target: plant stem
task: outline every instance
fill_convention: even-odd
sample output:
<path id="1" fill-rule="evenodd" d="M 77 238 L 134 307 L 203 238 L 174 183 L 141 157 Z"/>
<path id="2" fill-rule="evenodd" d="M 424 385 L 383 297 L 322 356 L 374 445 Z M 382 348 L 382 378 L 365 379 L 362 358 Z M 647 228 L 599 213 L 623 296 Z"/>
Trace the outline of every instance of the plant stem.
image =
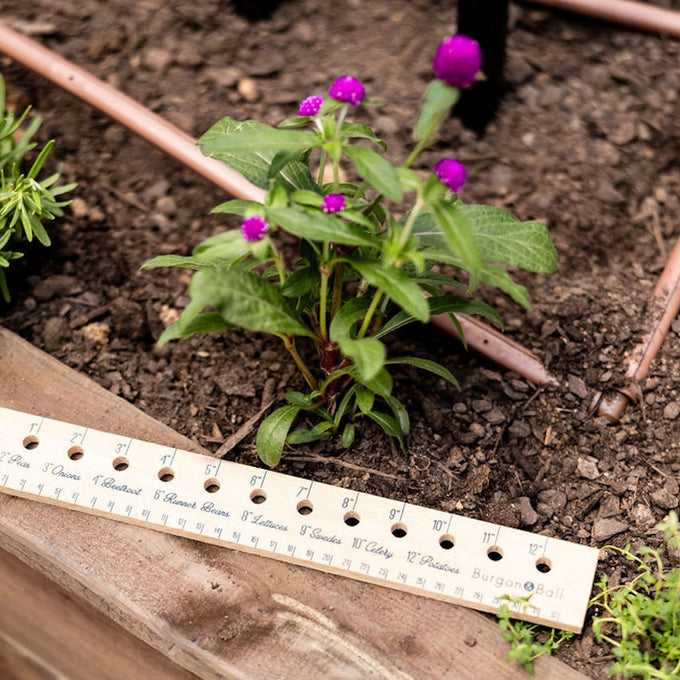
<path id="1" fill-rule="evenodd" d="M 321 269 L 320 294 L 319 305 L 319 319 L 320 333 L 323 340 L 327 340 L 327 311 L 328 285 L 329 275 L 326 270 L 324 265 Z"/>
<path id="2" fill-rule="evenodd" d="M 312 390 L 318 390 L 318 384 L 311 372 L 302 359 L 299 354 L 295 342 L 294 337 L 290 335 L 280 335 L 285 347 L 292 357 L 295 363 L 303 375 L 307 383 Z"/>
<path id="3" fill-rule="evenodd" d="M 378 289 L 374 295 L 363 321 L 361 326 L 357 335 L 357 339 L 360 339 L 364 337 L 367 331 L 374 313 L 378 305 L 383 294 L 383 290 Z"/>
<path id="4" fill-rule="evenodd" d="M 345 267 L 344 262 L 341 262 L 336 265 L 333 276 L 334 276 L 332 294 L 331 320 L 333 319 L 339 310 L 342 300 L 342 295 L 344 280 L 344 273 Z"/>
<path id="5" fill-rule="evenodd" d="M 448 109 L 440 113 L 432 122 L 422 139 L 418 142 L 416 146 L 401 167 L 408 168 L 419 155 L 428 143 L 429 143 L 430 139 L 448 113 Z"/>

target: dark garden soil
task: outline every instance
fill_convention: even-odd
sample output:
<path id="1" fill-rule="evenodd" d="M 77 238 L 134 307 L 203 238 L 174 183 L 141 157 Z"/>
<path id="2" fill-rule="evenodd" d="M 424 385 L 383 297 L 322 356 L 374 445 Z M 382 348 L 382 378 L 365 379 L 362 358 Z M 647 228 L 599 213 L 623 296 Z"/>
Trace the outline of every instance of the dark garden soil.
<path id="1" fill-rule="evenodd" d="M 560 258 L 555 276 L 519 275 L 534 297 L 529 313 L 492 290 L 481 293 L 503 313 L 506 335 L 532 349 L 566 386 L 542 389 L 470 352 L 444 333 L 428 326 L 407 330 L 389 342 L 390 355 L 411 353 L 443 362 L 461 380 L 461 393 L 439 379 L 409 370 L 395 371 L 396 391 L 413 416 L 408 458 L 368 422 L 348 452 L 335 442 L 287 451 L 281 471 L 593 545 L 659 543 L 653 526 L 678 504 L 680 425 L 680 321 L 676 322 L 642 387 L 642 403 L 629 407 L 617 426 L 587 415 L 594 392 L 621 384 L 624 358 L 648 329 L 647 306 L 658 276 L 680 230 L 680 42 L 522 5 L 512 8 L 507 71 L 510 86 L 499 115 L 481 139 L 451 118 L 423 165 L 451 152 L 466 162 L 470 174 L 462 199 L 504 206 L 523 219 L 538 219 L 549 225 Z M 154 341 L 187 303 L 188 274 L 182 270 L 139 270 L 140 265 L 158 253 L 186 254 L 205 237 L 236 225 L 228 218 L 208 214 L 225 196 L 208 183 L 54 85 L 4 58 L 1 65 L 17 108 L 29 104 L 44 118 L 41 139 L 55 138 L 64 178 L 79 183 L 69 213 L 50 228 L 55 246 L 16 264 L 12 281 L 14 301 L 0 316 L 2 324 L 163 422 L 214 451 L 265 405 L 301 383 L 282 346 L 269 338 L 241 332 L 174 342 L 159 350 Z M 398 161 L 410 147 L 409 127 L 430 75 L 430 59 L 439 40 L 455 31 L 456 3 L 432 0 L 378 2 L 287 0 L 266 19 L 251 21 L 220 0 L 79 0 L 0 2 L 0 16 L 197 137 L 223 115 L 275 123 L 296 112 L 296 102 L 310 94 L 324 94 L 333 78 L 348 72 L 364 80 L 370 96 L 385 101 L 384 108 L 361 111 L 389 144 L 389 157 Z M 609 650 L 595 644 L 590 627 L 559 654 L 568 663 L 595 678 L 606 678 Z M 226 457 L 258 465 L 251 431 Z M 612 556 L 600 568 L 621 579 L 627 572 Z M 680 2 L 654 1 L 680 10 Z"/>

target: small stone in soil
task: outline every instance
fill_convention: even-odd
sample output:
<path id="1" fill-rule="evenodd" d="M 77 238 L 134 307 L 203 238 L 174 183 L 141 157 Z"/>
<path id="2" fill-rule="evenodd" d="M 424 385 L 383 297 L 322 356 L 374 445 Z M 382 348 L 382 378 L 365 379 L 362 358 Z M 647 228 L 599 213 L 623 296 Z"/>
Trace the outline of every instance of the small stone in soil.
<path id="1" fill-rule="evenodd" d="M 539 516 L 532 506 L 530 499 L 526 496 L 522 496 L 517 499 L 520 512 L 520 524 L 523 526 L 533 526 L 537 521 Z"/>
<path id="2" fill-rule="evenodd" d="M 612 537 L 627 530 L 629 525 L 619 520 L 611 518 L 599 518 L 594 521 L 592 531 L 592 536 L 593 540 L 598 542 L 607 540 Z"/>
<path id="3" fill-rule="evenodd" d="M 597 460 L 592 457 L 589 456 L 585 457 L 578 457 L 577 469 L 581 477 L 592 480 L 597 479 L 600 475 L 597 465 Z"/>
<path id="4" fill-rule="evenodd" d="M 672 494 L 665 488 L 661 488 L 651 492 L 651 501 L 657 506 L 663 509 L 669 510 L 677 508 L 679 504 L 678 497 Z"/>
<path id="5" fill-rule="evenodd" d="M 548 489 L 538 493 L 538 502 L 536 510 L 540 514 L 549 517 L 562 510 L 566 506 L 567 500 L 566 494 L 562 491 L 558 489 Z"/>

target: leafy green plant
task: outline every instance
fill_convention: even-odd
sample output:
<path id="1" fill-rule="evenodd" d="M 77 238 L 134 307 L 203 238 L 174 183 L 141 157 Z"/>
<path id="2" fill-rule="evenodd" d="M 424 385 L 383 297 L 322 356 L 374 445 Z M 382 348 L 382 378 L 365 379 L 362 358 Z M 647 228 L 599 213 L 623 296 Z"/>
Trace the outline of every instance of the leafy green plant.
<path id="1" fill-rule="evenodd" d="M 623 548 L 607 545 L 605 549 L 618 551 L 624 558 L 637 566 L 637 575 L 630 582 L 618 585 L 610 585 L 606 574 L 598 584 L 599 592 L 591 601 L 591 605 L 601 608 L 604 612 L 593 619 L 593 629 L 597 640 L 611 645 L 616 662 L 608 671 L 612 674 L 617 674 L 625 678 L 640 678 L 644 680 L 680 678 L 680 567 L 668 568 L 663 559 L 663 550 L 644 546 L 633 553 L 629 545 Z M 657 528 L 664 533 L 665 542 L 669 546 L 680 547 L 680 526 L 677 514 L 672 512 Z"/>
<path id="2" fill-rule="evenodd" d="M 507 603 L 500 607 L 497 616 L 500 630 L 505 641 L 510 644 L 510 649 L 507 654 L 507 660 L 516 662 L 524 666 L 528 673 L 533 674 L 533 662 L 541 656 L 550 655 L 565 641 L 573 637 L 573 633 L 512 618 L 515 614 Z M 505 596 L 501 599 L 506 599 L 520 606 L 531 606 L 529 602 L 531 596 L 524 598 L 510 598 Z"/>
<path id="3" fill-rule="evenodd" d="M 39 153 L 27 171 L 22 172 L 22 166 L 25 155 L 37 146 L 31 140 L 41 125 L 41 119 L 37 116 L 21 131 L 30 109 L 28 108 L 17 118 L 13 112 L 5 109 L 5 80 L 0 75 L 0 291 L 5 301 L 9 303 L 10 295 L 4 270 L 13 261 L 24 255 L 15 249 L 23 242 L 30 242 L 35 239 L 44 246 L 49 246 L 52 242 L 42 223 L 63 215 L 62 208 L 71 201 L 60 201 L 57 197 L 75 188 L 75 184 L 58 185 L 59 172 L 42 179 L 38 177 L 54 145 L 54 140 L 49 141 Z"/>
<path id="4" fill-rule="evenodd" d="M 464 36 L 451 36 L 440 45 L 432 64 L 436 78 L 426 89 L 413 131 L 414 149 L 403 163 L 395 166 L 382 155 L 386 145 L 368 125 L 348 119 L 358 105 L 371 106 L 362 83 L 349 75 L 339 78 L 330 87 L 328 99 L 312 95 L 301 102 L 298 113 L 275 128 L 253 120 L 239 122 L 226 116 L 200 138 L 201 151 L 224 162 L 267 191 L 265 204 L 233 199 L 214 208 L 215 212 L 239 215 L 242 227 L 213 236 L 196 247 L 191 256 L 160 256 L 144 266 L 177 266 L 196 270 L 189 288 L 191 300 L 178 321 L 166 329 L 158 342 L 237 327 L 269 333 L 281 340 L 303 375 L 309 390 L 288 392 L 285 404 L 262 421 L 257 436 L 258 454 L 267 465 L 277 465 L 285 443 L 311 442 L 339 432 L 344 446 L 352 445 L 357 421 L 368 419 L 399 440 L 403 450 L 409 429 L 409 414 L 394 393 L 389 367 L 402 363 L 429 371 L 457 386 L 456 379 L 445 366 L 418 357 L 388 357 L 384 337 L 410 323 L 425 323 L 434 315 L 464 313 L 481 315 L 501 324 L 500 316 L 488 304 L 470 297 L 481 282 L 499 288 L 523 306 L 530 306 L 526 288 L 514 282 L 502 264 L 549 274 L 556 266 L 556 256 L 547 228 L 534 221 L 521 222 L 501 208 L 464 204 L 458 194 L 466 179 L 466 168 L 455 158 L 442 158 L 425 177 L 411 168 L 459 97 L 461 88 L 470 87 L 480 75 L 481 54 L 476 42 Z M 275 232 L 281 230 L 300 238 L 296 257 L 285 259 Z M 342 170 L 357 181 L 344 181 Z M 291 430 L 298 419 L 306 426 Z"/>

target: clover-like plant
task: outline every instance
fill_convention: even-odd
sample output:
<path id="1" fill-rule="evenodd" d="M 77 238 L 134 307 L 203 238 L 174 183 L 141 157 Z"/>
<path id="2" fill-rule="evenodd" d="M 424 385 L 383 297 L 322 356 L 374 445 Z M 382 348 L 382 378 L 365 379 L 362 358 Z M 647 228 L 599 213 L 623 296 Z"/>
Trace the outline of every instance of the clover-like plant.
<path id="1" fill-rule="evenodd" d="M 25 155 L 37 146 L 31 141 L 41 124 L 41 119 L 36 117 L 22 130 L 22 126 L 29 112 L 29 107 L 17 118 L 13 112 L 5 109 L 5 81 L 0 75 L 0 291 L 5 301 L 10 302 L 10 294 L 4 270 L 13 261 L 24 255 L 15 249 L 19 244 L 35 240 L 47 247 L 52 242 L 42 222 L 64 215 L 62 209 L 71 202 L 58 200 L 59 196 L 72 190 L 77 184 L 57 185 L 61 174 L 55 173 L 43 179 L 37 179 L 54 145 L 54 140 L 49 141 L 39 153 L 27 171 L 23 172 L 22 167 Z"/>
<path id="2" fill-rule="evenodd" d="M 191 300 L 178 321 L 166 329 L 158 342 L 236 327 L 270 333 L 282 341 L 306 380 L 308 392 L 291 391 L 285 395 L 286 403 L 261 422 L 256 440 L 259 455 L 268 466 L 277 465 L 285 445 L 315 441 L 339 432 L 344 447 L 352 444 L 358 420 L 372 419 L 388 434 L 397 438 L 404 449 L 409 427 L 409 414 L 394 393 L 389 366 L 407 363 L 458 384 L 448 369 L 432 361 L 414 357 L 388 357 L 384 337 L 409 323 L 425 323 L 434 315 L 466 313 L 479 314 L 500 323 L 499 315 L 488 304 L 470 297 L 481 281 L 499 288 L 525 307 L 530 304 L 526 289 L 513 281 L 501 264 L 539 272 L 553 272 L 557 258 L 547 229 L 536 221 L 521 222 L 500 208 L 463 204 L 458 194 L 466 179 L 466 167 L 456 158 L 443 158 L 425 175 L 411 168 L 464 89 L 481 77 L 481 53 L 476 41 L 461 35 L 450 37 L 439 46 L 433 61 L 434 79 L 426 89 L 413 131 L 414 147 L 405 162 L 394 166 L 381 152 L 387 147 L 368 125 L 349 119 L 360 105 L 371 106 L 362 83 L 351 75 L 338 78 L 329 89 L 329 98 L 309 96 L 300 103 L 297 115 L 273 127 L 251 120 L 240 122 L 226 116 L 205 133 L 198 143 L 206 155 L 219 159 L 268 192 L 264 204 L 233 199 L 216 207 L 213 212 L 239 214 L 242 227 L 217 234 L 197 246 L 191 256 L 160 256 L 144 266 L 178 266 L 196 270 L 189 288 Z M 284 258 L 277 235 L 280 230 L 299 237 L 299 248 L 294 258 Z M 344 181 L 341 169 L 356 182 Z M 303 427 L 290 431 L 296 419 Z"/>

